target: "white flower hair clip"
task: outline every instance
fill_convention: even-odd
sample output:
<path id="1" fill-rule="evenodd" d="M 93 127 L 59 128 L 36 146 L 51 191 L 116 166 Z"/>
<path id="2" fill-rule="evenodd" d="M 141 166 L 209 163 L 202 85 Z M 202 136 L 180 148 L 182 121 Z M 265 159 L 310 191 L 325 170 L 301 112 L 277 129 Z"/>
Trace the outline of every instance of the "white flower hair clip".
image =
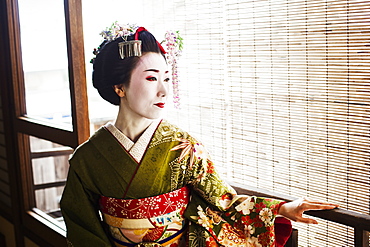
<path id="1" fill-rule="evenodd" d="M 120 37 L 125 41 L 127 41 L 127 37 L 135 34 L 136 32 L 139 28 L 139 26 L 135 24 L 123 24 L 125 25 L 120 24 L 116 21 L 110 26 L 112 27 L 108 27 L 99 34 L 105 39 L 103 40 L 105 40 L 109 42 L 114 40 Z"/>

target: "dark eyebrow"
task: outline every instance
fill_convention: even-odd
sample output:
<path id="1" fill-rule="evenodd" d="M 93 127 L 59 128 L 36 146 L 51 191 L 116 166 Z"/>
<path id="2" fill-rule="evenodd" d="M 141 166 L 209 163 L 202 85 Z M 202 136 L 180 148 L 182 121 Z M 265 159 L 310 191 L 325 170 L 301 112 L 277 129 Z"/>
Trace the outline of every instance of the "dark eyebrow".
<path id="1" fill-rule="evenodd" d="M 159 73 L 159 70 L 155 69 L 148 69 L 143 72 L 146 72 L 151 71 L 157 73 Z M 170 71 L 165 71 L 165 73 L 168 73 Z"/>

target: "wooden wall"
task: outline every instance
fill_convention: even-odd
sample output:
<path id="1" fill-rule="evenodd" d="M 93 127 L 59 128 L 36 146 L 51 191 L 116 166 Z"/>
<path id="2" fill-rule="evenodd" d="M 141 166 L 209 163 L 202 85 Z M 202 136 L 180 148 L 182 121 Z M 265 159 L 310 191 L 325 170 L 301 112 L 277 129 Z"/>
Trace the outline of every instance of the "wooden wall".
<path id="1" fill-rule="evenodd" d="M 0 244 L 6 244 L 6 247 L 11 247 L 16 246 L 14 226 L 11 221 L 11 208 L 12 204 L 11 199 L 9 172 L 9 166 L 7 158 L 6 150 L 7 150 L 5 139 L 5 133 L 3 107 L 1 97 L 2 99 L 2 92 L 0 92 L 0 211 L 0 235 L 2 235 L 2 239 L 3 243 Z"/>

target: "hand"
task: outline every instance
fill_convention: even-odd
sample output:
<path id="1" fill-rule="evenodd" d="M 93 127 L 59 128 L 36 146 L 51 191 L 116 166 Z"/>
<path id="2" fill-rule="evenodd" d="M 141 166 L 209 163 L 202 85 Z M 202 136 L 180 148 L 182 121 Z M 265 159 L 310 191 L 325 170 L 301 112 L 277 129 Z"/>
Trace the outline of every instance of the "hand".
<path id="1" fill-rule="evenodd" d="M 316 220 L 308 218 L 304 218 L 303 215 L 304 211 L 311 210 L 324 210 L 333 209 L 339 207 L 339 205 L 330 203 L 317 201 L 313 201 L 307 198 L 303 198 L 290 202 L 286 203 L 281 206 L 279 210 L 279 214 L 291 220 L 296 222 L 300 222 L 310 224 L 319 224 Z"/>

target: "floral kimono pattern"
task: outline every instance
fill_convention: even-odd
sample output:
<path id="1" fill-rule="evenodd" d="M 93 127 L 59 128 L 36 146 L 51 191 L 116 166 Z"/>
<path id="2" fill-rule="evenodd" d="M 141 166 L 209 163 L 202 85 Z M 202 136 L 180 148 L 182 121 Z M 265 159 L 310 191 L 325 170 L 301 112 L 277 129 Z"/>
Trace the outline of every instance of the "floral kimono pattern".
<path id="1" fill-rule="evenodd" d="M 130 151 L 121 139 L 123 134 L 115 133 L 113 128 L 102 127 L 86 142 L 77 149 L 70 160 L 71 165 L 66 186 L 61 203 L 62 212 L 67 226 L 67 237 L 70 246 L 116 246 L 112 238 L 112 234 L 107 224 L 107 216 L 99 203 L 102 197 L 114 200 L 133 200 L 158 196 L 187 187 L 190 192 L 190 200 L 187 204 L 185 211 L 181 210 L 181 217 L 185 218 L 186 229 L 181 240 L 161 245 L 170 247 L 187 246 L 191 247 L 214 246 L 275 246 L 274 221 L 280 207 L 284 202 L 271 199 L 237 195 L 233 189 L 220 178 L 208 153 L 201 143 L 185 132 L 164 120 L 152 127 L 148 128 L 146 136 L 138 145 L 132 147 L 135 153 Z M 101 219 L 101 211 L 105 216 Z"/>
<path id="2" fill-rule="evenodd" d="M 189 170 L 193 171 L 191 183 L 192 188 L 198 193 L 194 193 L 185 215 L 190 219 L 191 223 L 188 246 L 275 246 L 274 225 L 274 220 L 278 212 L 280 207 L 284 202 L 267 198 L 262 198 L 236 195 L 235 191 L 222 181 L 217 173 L 212 161 L 202 144 L 191 138 L 187 140 L 179 140 L 183 143 L 175 147 L 172 150 L 182 149 L 179 160 L 185 159 L 186 156 L 189 161 Z"/>

